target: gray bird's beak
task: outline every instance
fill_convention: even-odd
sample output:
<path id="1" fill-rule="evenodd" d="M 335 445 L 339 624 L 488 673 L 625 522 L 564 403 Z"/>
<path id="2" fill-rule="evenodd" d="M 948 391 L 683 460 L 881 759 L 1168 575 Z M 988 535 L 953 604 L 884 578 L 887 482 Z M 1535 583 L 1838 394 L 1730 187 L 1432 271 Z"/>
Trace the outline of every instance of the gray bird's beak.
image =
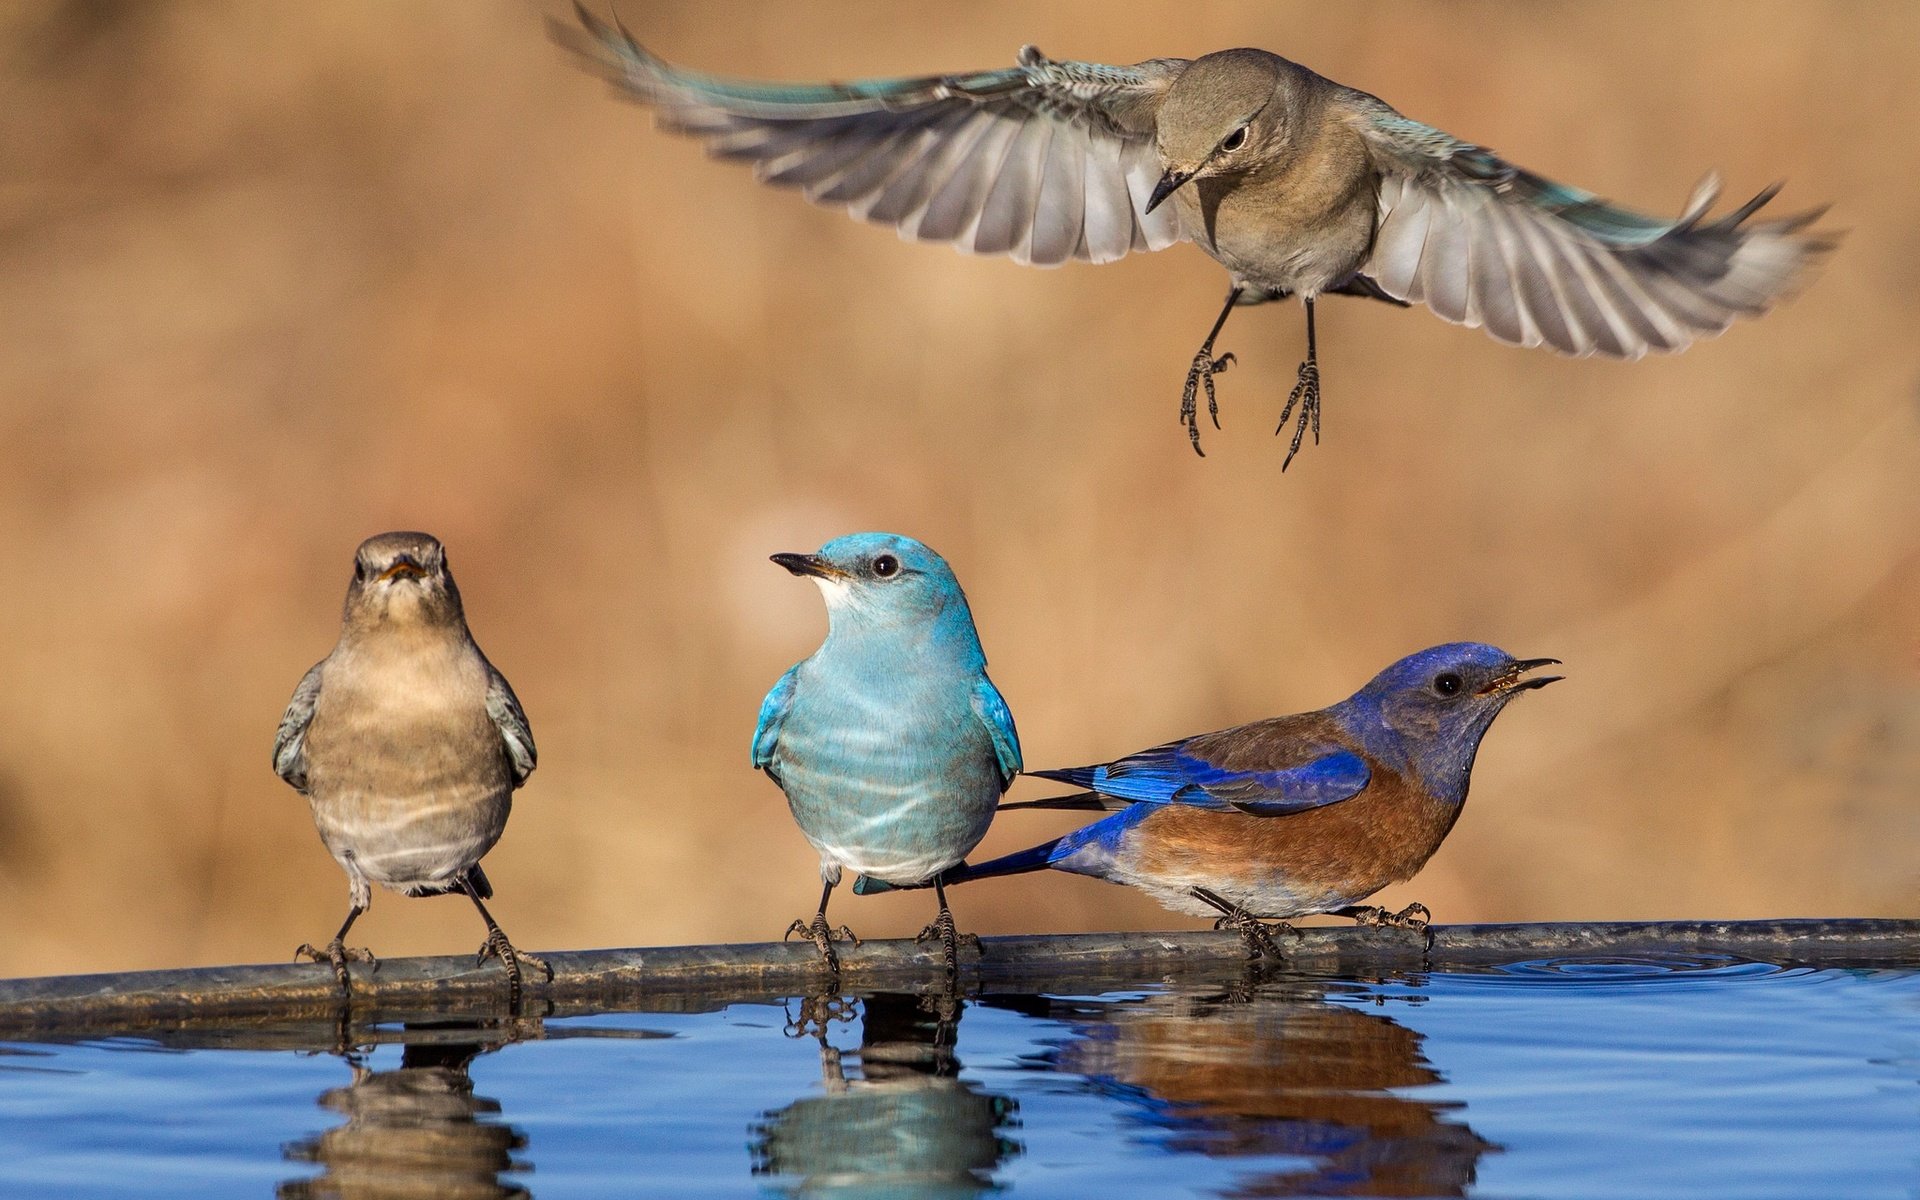
<path id="1" fill-rule="evenodd" d="M 849 573 L 812 554 L 780 553 L 771 556 L 769 560 L 786 569 L 795 576 L 829 579 L 843 579 L 849 577 Z"/>
<path id="2" fill-rule="evenodd" d="M 1563 676 L 1545 676 L 1522 679 L 1525 672 L 1548 665 L 1559 665 L 1560 660 L 1549 658 L 1537 658 L 1516 661 L 1505 672 L 1490 683 L 1481 691 L 1481 695 L 1504 695 L 1540 688 L 1564 678 Z"/>
<path id="3" fill-rule="evenodd" d="M 1172 194 L 1191 180 L 1196 173 L 1192 171 L 1181 171 L 1169 167 L 1157 182 L 1144 209 L 1144 213 L 1150 214 Z"/>
<path id="4" fill-rule="evenodd" d="M 378 581 L 386 581 L 403 574 L 419 577 L 426 575 L 425 569 L 411 558 L 406 556 L 401 556 L 388 568 L 378 576 Z"/>

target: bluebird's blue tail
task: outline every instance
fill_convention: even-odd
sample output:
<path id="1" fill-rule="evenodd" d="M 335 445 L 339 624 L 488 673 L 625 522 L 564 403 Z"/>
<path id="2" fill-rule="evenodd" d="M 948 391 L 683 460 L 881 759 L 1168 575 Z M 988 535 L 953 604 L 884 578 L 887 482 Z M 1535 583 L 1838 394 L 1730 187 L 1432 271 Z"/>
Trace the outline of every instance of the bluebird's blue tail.
<path id="1" fill-rule="evenodd" d="M 963 863 L 947 870 L 942 876 L 942 881 L 949 885 L 985 878 L 1024 873 L 1049 868 L 1055 853 L 1065 838 L 1056 838 L 1019 852 L 976 866 Z M 853 889 L 856 896 L 910 889 L 863 875 L 856 880 Z M 925 884 L 909 886 L 916 889 L 932 885 Z"/>

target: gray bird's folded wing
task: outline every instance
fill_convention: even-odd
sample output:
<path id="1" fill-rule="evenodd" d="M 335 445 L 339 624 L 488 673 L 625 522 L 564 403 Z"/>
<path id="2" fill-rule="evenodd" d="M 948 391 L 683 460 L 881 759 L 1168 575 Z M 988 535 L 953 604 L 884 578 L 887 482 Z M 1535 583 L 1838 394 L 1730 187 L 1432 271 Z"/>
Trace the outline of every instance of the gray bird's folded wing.
<path id="1" fill-rule="evenodd" d="M 485 700 L 486 712 L 500 733 L 513 775 L 513 783 L 516 788 L 523 784 L 537 766 L 537 751 L 528 720 L 514 692 L 504 677 L 488 663 L 489 685 Z"/>
<path id="2" fill-rule="evenodd" d="M 326 665 L 324 660 L 309 669 L 297 686 L 279 725 L 274 743 L 273 762 L 275 772 L 285 781 L 303 794 L 307 791 L 307 773 L 304 752 L 304 740 L 313 716 L 321 688 L 322 668 Z"/>
<path id="3" fill-rule="evenodd" d="M 1346 109 L 1381 174 L 1378 234 L 1363 272 L 1396 298 L 1423 303 L 1451 322 L 1482 328 L 1501 341 L 1524 346 L 1546 345 L 1568 354 L 1636 358 L 1650 351 L 1678 351 L 1698 337 L 1721 332 L 1737 317 L 1759 315 L 1794 289 L 1835 240 L 1806 230 L 1819 211 L 1768 221 L 1749 220 L 1778 190 L 1771 187 L 1729 215 L 1709 222 L 1704 218 L 1719 192 L 1716 178 L 1703 181 L 1677 220 L 1649 217 L 1512 165 L 1493 153 L 1407 118 L 1369 94 L 1347 91 Z"/>
<path id="4" fill-rule="evenodd" d="M 1131 251 L 1158 250 L 1184 238 L 1171 205 L 1146 216 L 1141 211 L 1161 171 L 1152 133 L 1158 103 L 1187 60 L 1158 58 L 1127 67 L 1050 60 L 1032 47 L 1023 48 L 1014 67 L 968 74 L 824 84 L 773 84 L 726 80 L 673 67 L 637 44 L 625 31 L 578 9 L 582 29 L 550 22 L 555 39 L 580 53 L 629 94 L 655 107 L 662 127 L 702 139 L 716 157 L 751 162 L 762 181 L 798 189 L 812 202 L 844 208 L 856 218 L 893 226 L 903 238 L 950 244 L 976 254 L 1002 254 L 1033 265 L 1112 261 Z"/>

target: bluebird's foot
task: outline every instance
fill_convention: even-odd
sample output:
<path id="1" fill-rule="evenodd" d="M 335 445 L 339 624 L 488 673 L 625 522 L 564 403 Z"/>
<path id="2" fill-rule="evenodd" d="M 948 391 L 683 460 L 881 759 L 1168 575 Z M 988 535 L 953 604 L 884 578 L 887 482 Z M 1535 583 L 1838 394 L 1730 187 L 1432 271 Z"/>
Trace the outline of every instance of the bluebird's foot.
<path id="1" fill-rule="evenodd" d="M 1246 946 L 1249 959 L 1256 959 L 1264 956 L 1280 960 L 1283 956 L 1272 935 L 1279 931 L 1299 939 L 1301 932 L 1284 921 L 1268 924 L 1242 909 L 1236 909 L 1215 921 L 1215 930 L 1234 930 L 1240 934 Z"/>
<path id="2" fill-rule="evenodd" d="M 294 951 L 294 960 L 330 964 L 342 992 L 351 991 L 347 963 L 352 962 L 365 963 L 377 971 L 378 961 L 370 951 L 364 948 L 352 948 L 344 946 L 342 939 L 337 937 L 322 948 L 317 949 L 310 944 L 303 944 Z"/>
<path id="3" fill-rule="evenodd" d="M 518 951 L 513 947 L 503 932 L 497 926 L 490 929 L 487 939 L 478 950 L 475 966 L 483 964 L 490 958 L 498 958 L 506 969 L 510 987 L 510 998 L 516 1005 L 522 988 L 523 964 L 541 973 L 545 980 L 552 981 L 553 971 L 544 960 L 533 955 Z"/>
<path id="4" fill-rule="evenodd" d="M 1338 910 L 1333 914 L 1352 918 L 1360 927 L 1409 929 L 1421 932 L 1424 936 L 1426 947 L 1430 951 L 1434 940 L 1431 926 L 1432 914 L 1425 905 L 1415 902 L 1395 913 L 1378 906 L 1351 906 Z"/>
<path id="5" fill-rule="evenodd" d="M 1276 436 L 1284 431 L 1297 404 L 1299 413 L 1288 452 L 1283 462 L 1283 472 L 1298 453 L 1310 424 L 1315 445 L 1320 443 L 1320 378 L 1316 361 L 1310 356 L 1299 368 L 1298 380 L 1290 394 L 1276 429 Z"/>
<path id="6" fill-rule="evenodd" d="M 832 942 L 843 941 L 856 947 L 862 944 L 860 939 L 844 924 L 836 929 L 829 926 L 822 910 L 810 922 L 804 919 L 794 919 L 781 939 L 786 941 L 796 934 L 809 938 L 817 949 L 829 973 L 837 976 L 839 972 L 839 961 Z"/>
<path id="7" fill-rule="evenodd" d="M 959 946 L 963 943 L 968 944 L 977 954 L 981 953 L 981 944 L 977 935 L 959 933 L 949 909 L 943 906 L 935 920 L 923 929 L 916 937 L 916 943 L 939 939 L 943 948 L 945 972 L 949 980 L 957 976 Z"/>
<path id="8" fill-rule="evenodd" d="M 1215 428 L 1219 430 L 1217 399 L 1214 376 L 1227 370 L 1237 360 L 1231 352 L 1214 359 L 1210 341 L 1194 357 L 1183 388 L 1180 420 L 1189 433 L 1190 441 L 1197 455 L 1205 457 L 1200 445 L 1197 409 L 1198 394 L 1204 388 L 1208 412 Z"/>

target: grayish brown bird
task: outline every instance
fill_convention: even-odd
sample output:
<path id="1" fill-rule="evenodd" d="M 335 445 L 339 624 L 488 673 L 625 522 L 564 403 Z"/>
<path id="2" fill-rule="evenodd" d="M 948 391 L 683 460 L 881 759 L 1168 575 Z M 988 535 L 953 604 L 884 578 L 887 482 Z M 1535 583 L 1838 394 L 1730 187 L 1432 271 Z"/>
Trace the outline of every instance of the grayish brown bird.
<path id="1" fill-rule="evenodd" d="M 273 759 L 275 772 L 308 798 L 321 839 L 349 876 L 352 906 L 338 933 L 323 949 L 303 944 L 295 955 L 331 964 L 343 990 L 348 986 L 348 961 L 375 962 L 367 950 L 344 946 L 348 930 L 370 904 L 372 882 L 412 897 L 463 892 L 477 908 L 488 931 L 478 959 L 500 958 L 517 1001 L 524 963 L 551 977 L 544 961 L 516 951 L 482 903 L 494 894 L 479 862 L 502 835 L 515 791 L 536 767 L 536 748 L 526 716 L 509 684 L 474 644 L 441 542 L 422 532 L 390 532 L 370 538 L 358 547 L 338 644 L 301 679 L 277 731 Z"/>
<path id="2" fill-rule="evenodd" d="M 1319 427 L 1320 381 L 1314 334 L 1314 303 L 1327 293 L 1425 305 L 1444 318 L 1517 345 L 1620 358 L 1680 349 L 1744 316 L 1756 316 L 1793 290 L 1835 239 L 1807 229 L 1819 211 L 1768 221 L 1750 220 L 1778 189 L 1770 187 L 1728 215 L 1707 220 L 1719 183 L 1709 175 L 1676 219 L 1649 217 L 1524 170 L 1486 149 L 1405 117 L 1382 101 L 1264 50 L 1240 49 L 1119 66 L 1052 60 L 1028 45 L 1011 68 L 963 74 L 825 84 L 769 84 L 725 80 L 672 66 L 581 8 L 582 29 L 553 22 L 554 37 L 587 57 L 630 95 L 655 107 L 662 127 L 701 138 L 716 157 L 753 163 L 759 178 L 913 238 L 1035 265 L 1106 261 L 1190 239 L 1230 271 L 1230 293 L 1188 371 L 1180 417 L 1199 453 L 1198 392 L 1218 427 L 1213 377 L 1234 361 L 1213 346 L 1233 307 L 1298 297 L 1307 309 L 1307 353 L 1276 433 L 1299 411 L 1287 462 Z"/>

